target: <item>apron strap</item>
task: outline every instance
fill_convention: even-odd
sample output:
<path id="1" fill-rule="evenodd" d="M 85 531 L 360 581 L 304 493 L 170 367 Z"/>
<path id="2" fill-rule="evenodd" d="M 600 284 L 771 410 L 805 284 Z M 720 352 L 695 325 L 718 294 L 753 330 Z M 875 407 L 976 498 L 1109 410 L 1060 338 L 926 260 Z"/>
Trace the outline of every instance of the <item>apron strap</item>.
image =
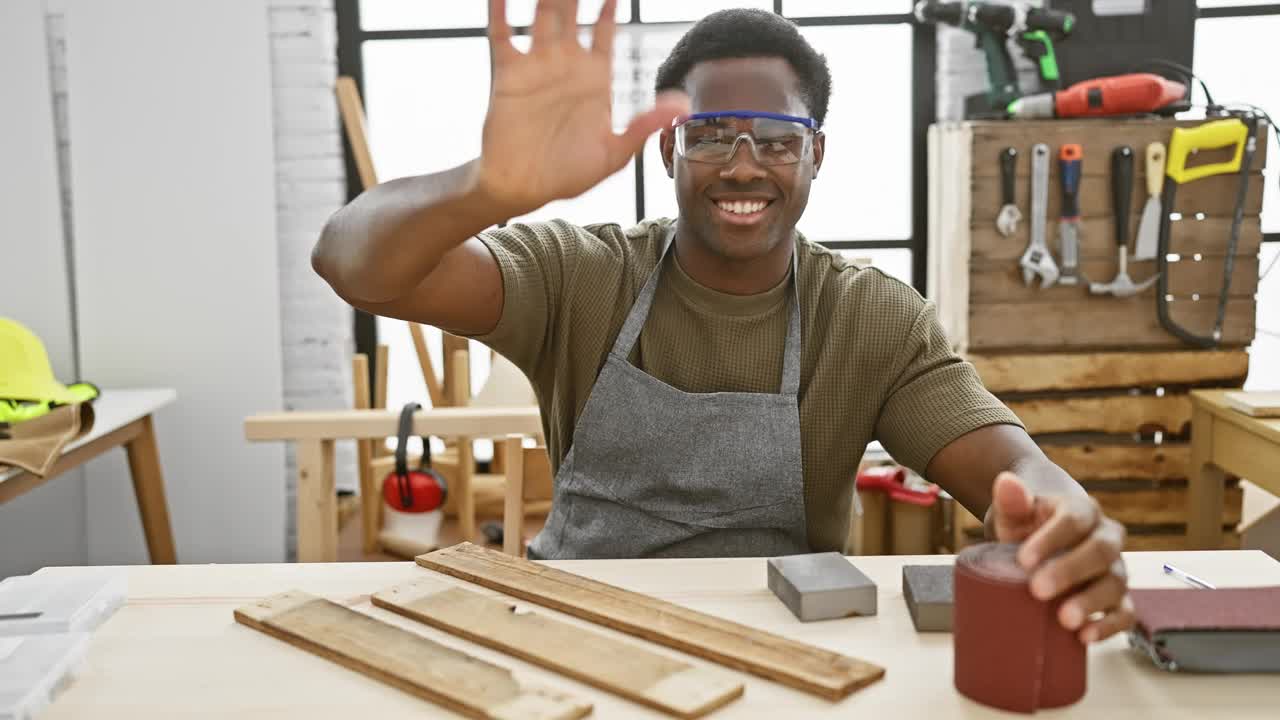
<path id="1" fill-rule="evenodd" d="M 666 231 L 658 261 L 645 282 L 616 338 L 611 353 L 625 361 L 630 355 L 647 319 L 656 290 L 657 284 L 665 257 L 671 246 L 675 231 L 674 222 Z"/>
<path id="2" fill-rule="evenodd" d="M 640 335 L 649 313 L 654 298 L 663 263 L 672 246 L 675 230 L 674 222 L 666 231 L 658 262 L 646 280 L 615 340 L 611 353 L 624 361 L 628 358 Z M 784 349 L 784 360 L 779 395 L 798 395 L 800 380 L 801 334 L 798 289 L 798 265 L 797 252 L 793 249 L 792 257 L 791 298 L 788 328 Z"/>

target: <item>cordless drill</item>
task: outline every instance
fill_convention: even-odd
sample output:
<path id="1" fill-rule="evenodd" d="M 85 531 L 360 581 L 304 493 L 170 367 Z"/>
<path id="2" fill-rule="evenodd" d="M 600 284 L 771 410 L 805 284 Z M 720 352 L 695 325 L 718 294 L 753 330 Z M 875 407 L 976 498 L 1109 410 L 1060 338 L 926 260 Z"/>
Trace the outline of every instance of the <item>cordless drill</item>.
<path id="1" fill-rule="evenodd" d="M 1007 38 L 1015 38 L 1027 58 L 1034 62 L 1045 89 L 1060 89 L 1060 76 L 1053 44 L 1065 39 L 1073 29 L 1076 18 L 1070 13 L 1018 4 L 1009 5 L 967 0 L 956 2 L 937 2 L 933 0 L 923 0 L 915 6 L 914 15 L 920 23 L 952 25 L 975 35 L 976 45 L 984 52 L 988 78 L 988 88 L 982 113 L 972 112 L 971 102 L 966 103 L 966 115 L 987 114 L 1003 117 L 1007 106 L 1023 94 L 1019 88 L 1016 72 L 1006 44 Z"/>

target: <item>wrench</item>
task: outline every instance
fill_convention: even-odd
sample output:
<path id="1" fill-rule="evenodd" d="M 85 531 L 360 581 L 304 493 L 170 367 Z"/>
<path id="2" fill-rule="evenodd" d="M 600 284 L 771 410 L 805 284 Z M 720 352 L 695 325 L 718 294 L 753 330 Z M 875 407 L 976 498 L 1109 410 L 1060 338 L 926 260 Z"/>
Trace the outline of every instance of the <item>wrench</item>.
<path id="1" fill-rule="evenodd" d="M 1002 196 L 1002 206 L 996 219 L 996 225 L 999 232 L 1006 237 L 1010 237 L 1016 233 L 1017 225 L 1022 216 L 1015 202 L 1015 189 L 1017 149 L 1010 147 L 1005 147 L 1000 153 Z"/>
<path id="2" fill-rule="evenodd" d="M 1046 222 L 1048 191 L 1049 159 L 1049 147 L 1041 142 L 1032 148 L 1031 173 L 1032 188 L 1031 193 L 1030 241 L 1019 262 L 1024 280 L 1024 284 L 1030 285 L 1034 276 L 1039 275 L 1042 281 L 1041 288 L 1048 288 L 1056 282 L 1059 276 L 1059 270 L 1046 244 Z"/>

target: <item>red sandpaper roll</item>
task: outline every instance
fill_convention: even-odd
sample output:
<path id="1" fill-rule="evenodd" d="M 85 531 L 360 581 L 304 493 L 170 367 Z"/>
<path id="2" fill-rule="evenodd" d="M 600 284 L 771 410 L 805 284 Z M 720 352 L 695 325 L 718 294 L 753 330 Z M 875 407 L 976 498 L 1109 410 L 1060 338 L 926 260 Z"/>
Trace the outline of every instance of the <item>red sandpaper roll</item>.
<path id="1" fill-rule="evenodd" d="M 978 702 L 1001 709 L 1029 713 L 1037 709 L 1058 707 L 1077 702 L 1086 692 L 1086 652 L 1076 633 L 1063 628 L 1056 618 L 1061 599 L 1045 603 L 1030 594 L 1027 574 L 1016 561 L 1017 544 L 983 543 L 962 550 L 955 562 L 953 635 L 954 645 L 954 684 L 962 694 Z"/>

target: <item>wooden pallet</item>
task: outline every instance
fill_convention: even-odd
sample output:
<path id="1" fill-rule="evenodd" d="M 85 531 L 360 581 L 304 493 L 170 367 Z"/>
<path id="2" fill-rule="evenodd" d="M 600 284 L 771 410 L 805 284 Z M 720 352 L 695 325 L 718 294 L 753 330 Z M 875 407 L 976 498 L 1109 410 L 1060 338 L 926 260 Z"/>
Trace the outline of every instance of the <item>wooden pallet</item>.
<path id="1" fill-rule="evenodd" d="M 1046 289 L 1024 283 L 1018 263 L 1030 239 L 1030 157 L 1033 144 L 1046 143 L 1052 152 L 1045 238 L 1056 262 L 1062 264 L 1057 232 L 1061 193 L 1056 155 L 1061 144 L 1078 143 L 1084 147 L 1080 193 L 1080 270 L 1089 280 L 1109 281 L 1116 275 L 1116 252 L 1109 155 L 1116 146 L 1129 145 L 1137 157 L 1128 236 L 1132 244 L 1146 199 L 1144 148 L 1153 141 L 1168 143 L 1173 127 L 1199 123 L 1165 120 L 1093 120 L 1028 122 L 975 122 L 940 124 L 929 129 L 929 297 L 938 303 L 939 318 L 957 350 L 977 352 L 1057 352 L 1081 350 L 1185 349 L 1185 345 L 1161 326 L 1156 315 L 1155 287 L 1129 298 L 1091 295 L 1086 287 L 1057 285 Z M 1169 308 L 1176 323 L 1206 335 L 1214 322 L 1239 180 L 1235 174 L 1206 178 L 1181 187 L 1171 211 L 1182 214 L 1170 227 Z M 1254 337 L 1260 224 L 1267 127 L 1262 126 L 1247 192 L 1223 328 L 1224 347 L 1246 347 Z M 998 155 L 1006 146 L 1018 149 L 1016 201 L 1023 218 L 1012 238 L 999 234 L 994 222 L 1001 205 Z M 1154 274 L 1155 261 L 1130 262 L 1129 273 L 1137 282 Z M 1212 161 L 1207 151 L 1196 156 Z"/>
<path id="2" fill-rule="evenodd" d="M 1239 387 L 1248 373 L 1248 354 L 1242 350 L 1202 351 L 1020 354 L 1016 355 L 968 355 L 984 384 L 1016 413 L 1047 456 L 1081 483 L 1108 516 L 1124 524 L 1129 532 L 1126 550 L 1182 548 L 1187 513 L 1190 454 L 1190 389 L 1200 387 Z M 1228 532 L 1223 547 L 1238 547 L 1243 494 L 1236 478 L 1228 478 L 1222 522 Z M 959 548 L 982 537 L 982 522 L 959 507 L 953 517 L 954 538 Z"/>

